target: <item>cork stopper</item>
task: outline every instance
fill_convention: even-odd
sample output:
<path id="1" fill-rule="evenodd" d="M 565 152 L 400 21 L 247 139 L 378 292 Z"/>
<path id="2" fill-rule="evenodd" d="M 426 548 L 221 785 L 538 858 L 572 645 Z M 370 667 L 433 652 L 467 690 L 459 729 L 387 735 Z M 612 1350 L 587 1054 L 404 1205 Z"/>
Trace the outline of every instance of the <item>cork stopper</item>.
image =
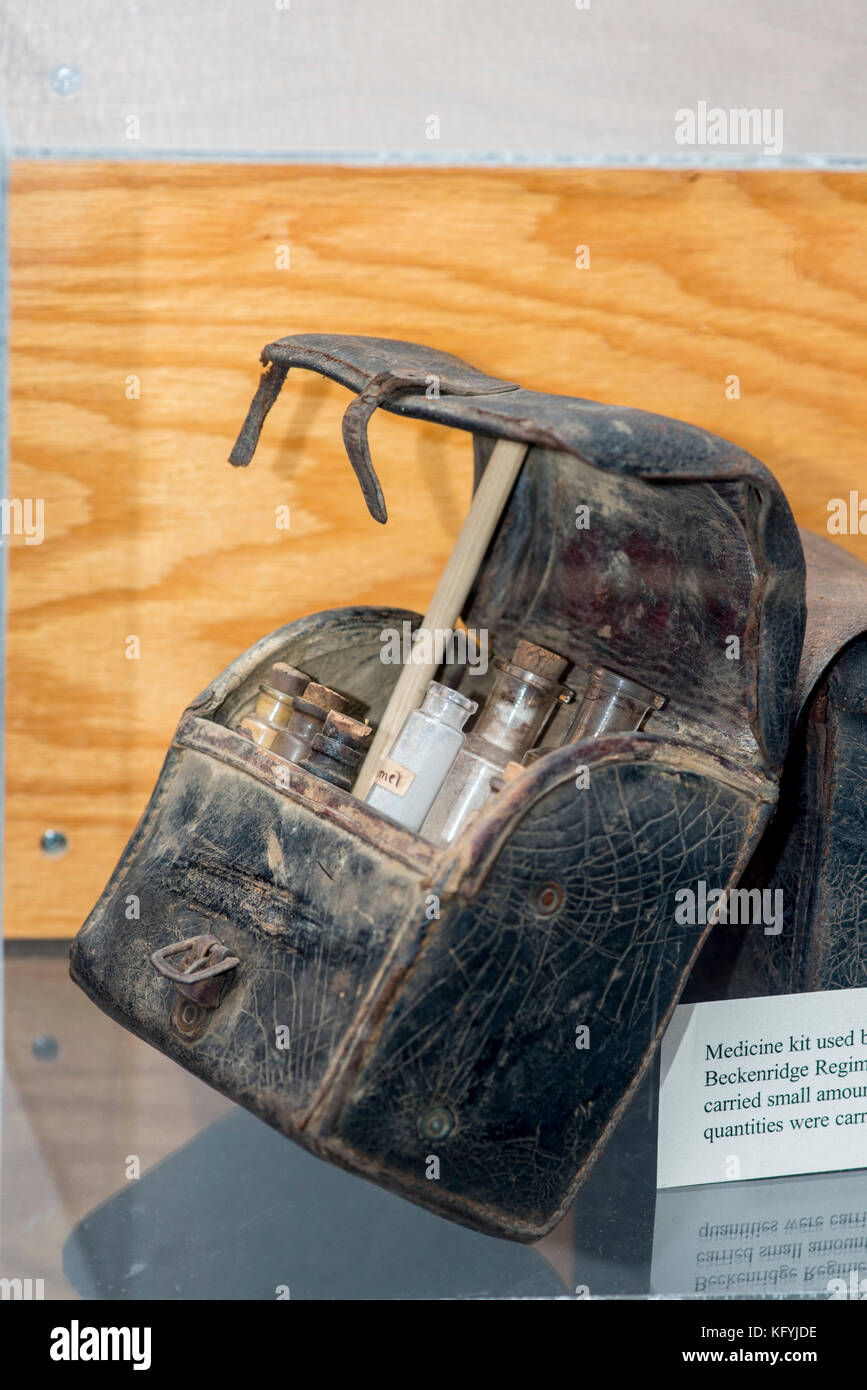
<path id="1" fill-rule="evenodd" d="M 330 739 L 358 750 L 365 749 L 368 740 L 373 732 L 372 726 L 350 717 L 333 709 L 327 716 L 320 735 L 326 739 Z"/>
<path id="2" fill-rule="evenodd" d="M 350 791 L 361 764 L 366 742 L 374 730 L 368 725 L 333 709 L 327 716 L 320 732 L 313 736 L 311 751 L 299 761 L 302 768 L 346 791 Z"/>
<path id="3" fill-rule="evenodd" d="M 273 665 L 266 683 L 278 691 L 292 696 L 301 694 L 309 683 L 309 677 L 301 670 L 285 663 L 279 662 Z"/>
<path id="4" fill-rule="evenodd" d="M 557 681 L 569 664 L 567 660 L 542 647 L 522 639 L 517 644 L 511 660 L 512 664 L 532 672 L 549 680 Z"/>
<path id="5" fill-rule="evenodd" d="M 327 711 L 342 712 L 347 702 L 347 698 L 335 691 L 313 681 L 309 681 L 304 689 L 302 698 L 309 703 Z"/>

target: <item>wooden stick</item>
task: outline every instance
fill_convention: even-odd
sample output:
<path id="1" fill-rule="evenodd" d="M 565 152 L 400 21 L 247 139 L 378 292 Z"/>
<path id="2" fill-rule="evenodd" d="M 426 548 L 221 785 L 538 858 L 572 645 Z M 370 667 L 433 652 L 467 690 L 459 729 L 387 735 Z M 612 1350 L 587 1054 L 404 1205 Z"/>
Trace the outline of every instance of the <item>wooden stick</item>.
<path id="1" fill-rule="evenodd" d="M 431 634 L 431 650 L 436 651 L 435 633 L 446 633 L 454 628 L 522 465 L 528 445 L 500 438 L 493 449 L 454 547 L 430 603 L 421 628 Z M 405 664 L 398 679 L 353 790 L 357 798 L 365 797 L 381 764 L 410 712 L 421 703 L 428 684 L 437 670 L 437 662 L 423 665 Z"/>

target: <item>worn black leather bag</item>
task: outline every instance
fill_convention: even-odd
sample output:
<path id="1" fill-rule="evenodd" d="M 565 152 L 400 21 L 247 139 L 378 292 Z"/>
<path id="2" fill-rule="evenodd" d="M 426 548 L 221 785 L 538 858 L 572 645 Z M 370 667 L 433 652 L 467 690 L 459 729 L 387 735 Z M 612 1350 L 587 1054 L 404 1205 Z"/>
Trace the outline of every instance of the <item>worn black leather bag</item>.
<path id="1" fill-rule="evenodd" d="M 382 631 L 420 618 L 402 610 L 355 607 L 313 614 L 270 633 L 231 663 L 184 711 L 149 804 L 109 883 L 72 946 L 72 977 L 112 1017 L 313 1152 L 455 1220 L 497 1235 L 532 1241 L 554 1225 L 583 1181 L 647 1065 L 709 930 L 708 924 L 677 925 L 674 895 L 702 883 L 720 889 L 738 884 L 771 819 L 791 734 L 805 617 L 803 554 L 792 514 L 773 476 L 752 456 L 698 428 L 635 410 L 533 392 L 486 376 L 450 355 L 406 342 L 318 335 L 282 339 L 264 349 L 266 370 L 232 460 L 246 464 L 289 367 L 321 372 L 354 393 L 343 422 L 346 446 L 373 515 L 384 520 L 385 507 L 366 444 L 366 421 L 376 407 L 471 433 L 477 485 L 497 438 L 524 441 L 530 448 L 462 615 L 505 656 L 520 638 L 559 654 L 569 664 L 564 680 L 580 694 L 590 669 L 599 665 L 644 683 L 667 699 L 643 731 L 608 734 L 552 748 L 508 782 L 445 849 L 394 823 L 342 788 L 252 742 L 235 728 L 272 663 L 286 662 L 346 695 L 376 725 L 400 669 L 382 661 Z M 455 669 L 446 678 L 476 699 L 480 677 Z"/>
<path id="2" fill-rule="evenodd" d="M 796 693 L 798 719 L 785 768 L 778 811 L 746 872 L 743 883 L 779 895 L 783 929 L 773 938 L 747 930 L 724 943 L 725 927 L 716 927 L 707 950 L 735 962 L 727 992 L 736 997 L 867 987 L 867 567 L 826 539 L 801 531 L 807 566 L 807 623 Z"/>

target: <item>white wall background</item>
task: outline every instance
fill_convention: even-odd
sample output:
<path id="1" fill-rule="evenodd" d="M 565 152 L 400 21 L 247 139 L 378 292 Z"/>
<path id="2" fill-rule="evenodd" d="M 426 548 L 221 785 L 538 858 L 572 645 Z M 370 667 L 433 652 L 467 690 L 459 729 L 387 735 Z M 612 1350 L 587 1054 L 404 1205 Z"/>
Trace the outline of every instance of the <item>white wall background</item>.
<path id="1" fill-rule="evenodd" d="M 489 163 L 509 159 L 531 162 L 771 163 L 758 148 L 710 146 L 686 150 L 675 142 L 675 111 L 705 101 L 711 106 L 783 108 L 785 145 L 779 163 L 821 160 L 856 162 L 867 155 L 867 2 L 858 0 L 580 0 L 487 0 L 101 0 L 0 0 L 0 72 L 3 118 L 12 154 L 251 156 Z M 425 135 L 430 115 L 440 118 L 439 140 Z"/>

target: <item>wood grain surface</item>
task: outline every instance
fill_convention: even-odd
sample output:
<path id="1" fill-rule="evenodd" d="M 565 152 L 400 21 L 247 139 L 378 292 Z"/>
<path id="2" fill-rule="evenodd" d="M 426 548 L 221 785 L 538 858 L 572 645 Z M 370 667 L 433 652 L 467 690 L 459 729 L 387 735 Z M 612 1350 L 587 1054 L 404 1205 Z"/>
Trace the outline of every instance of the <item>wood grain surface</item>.
<path id="1" fill-rule="evenodd" d="M 695 422 L 756 453 L 780 478 L 800 524 L 824 530 L 829 499 L 867 488 L 867 434 L 864 240 L 867 178 L 855 174 L 392 170 L 233 165 L 20 162 L 13 169 L 11 192 L 11 381 L 10 498 L 44 498 L 45 538 L 40 546 L 9 537 L 5 931 L 16 936 L 72 935 L 90 910 L 147 800 L 178 716 L 190 699 L 239 652 L 282 622 L 322 608 L 358 603 L 393 603 L 424 611 L 468 507 L 472 455 L 467 435 L 380 414 L 371 422 L 371 447 L 391 515 L 386 529 L 370 519 L 343 453 L 339 426 L 347 392 L 303 372 L 290 376 L 250 470 L 233 470 L 225 461 L 257 381 L 257 355 L 265 342 L 292 332 L 337 331 L 405 338 L 435 345 L 524 386 L 642 407 Z M 60 858 L 42 854 L 39 838 L 48 826 L 64 831 L 70 847 Z M 838 541 L 867 560 L 867 535 Z M 578 246 L 589 246 L 589 269 L 575 267 Z M 740 378 L 739 400 L 725 394 L 731 376 Z M 275 523 L 288 506 L 289 530 Z M 133 636 L 141 655 L 127 659 Z"/>

